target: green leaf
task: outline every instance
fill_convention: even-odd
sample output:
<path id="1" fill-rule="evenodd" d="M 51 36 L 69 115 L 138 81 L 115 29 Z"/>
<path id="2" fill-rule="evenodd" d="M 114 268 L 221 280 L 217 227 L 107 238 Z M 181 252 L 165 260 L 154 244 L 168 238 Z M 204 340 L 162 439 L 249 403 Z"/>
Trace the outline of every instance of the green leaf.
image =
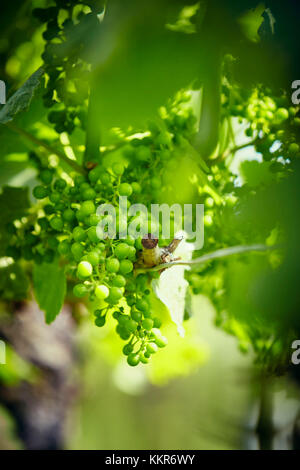
<path id="1" fill-rule="evenodd" d="M 34 290 L 36 299 L 40 307 L 45 313 L 45 319 L 48 324 L 54 321 L 57 315 L 58 315 L 62 308 L 66 292 L 66 279 L 64 269 L 59 266 L 58 261 L 56 261 L 50 264 L 46 263 L 34 266 L 33 277 Z"/>
<path id="2" fill-rule="evenodd" d="M 269 184 L 276 180 L 276 175 L 270 171 L 270 167 L 271 163 L 269 162 L 259 162 L 255 160 L 250 161 L 246 160 L 241 164 L 240 169 L 241 175 L 245 184 L 246 183 L 251 187 L 257 187 L 263 184 Z"/>
<path id="3" fill-rule="evenodd" d="M 14 119 L 15 115 L 28 108 L 33 97 L 35 90 L 39 87 L 40 83 L 40 79 L 43 74 L 43 69 L 39 68 L 35 73 L 31 75 L 29 79 L 15 92 L 7 102 L 5 106 L 1 109 L 0 114 L 0 123 L 5 124 Z"/>
<path id="4" fill-rule="evenodd" d="M 265 10 L 265 6 L 262 2 L 254 9 L 249 10 L 239 18 L 239 23 L 242 30 L 245 35 L 250 41 L 255 42 L 259 42 L 260 38 L 258 33 L 261 26 L 264 20 L 263 16 L 262 16 Z"/>
<path id="5" fill-rule="evenodd" d="M 6 186 L 0 195 L 0 212 L 1 216 L 0 221 L 0 255 L 5 253 L 5 249 L 9 241 L 11 236 L 7 233 L 6 226 L 9 223 L 26 215 L 27 209 L 29 208 L 28 189 L 26 188 L 17 188 Z"/>

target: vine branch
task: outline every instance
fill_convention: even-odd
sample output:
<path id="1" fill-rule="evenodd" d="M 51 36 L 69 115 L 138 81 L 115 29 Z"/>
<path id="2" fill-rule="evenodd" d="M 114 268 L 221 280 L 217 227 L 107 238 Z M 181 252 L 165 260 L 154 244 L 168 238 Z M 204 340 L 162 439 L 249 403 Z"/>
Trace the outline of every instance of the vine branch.
<path id="1" fill-rule="evenodd" d="M 244 245 L 231 247 L 218 250 L 212 252 L 190 261 L 175 261 L 168 263 L 163 263 L 150 268 L 141 268 L 137 270 L 137 273 L 158 271 L 176 266 L 192 266 L 202 264 L 211 260 L 216 259 L 224 258 L 232 255 L 241 254 L 249 252 L 264 252 L 280 248 L 277 246 L 279 245 L 268 246 L 261 244 L 251 245 L 246 246 Z"/>
<path id="2" fill-rule="evenodd" d="M 26 131 L 11 123 L 6 123 L 5 126 L 26 139 L 30 141 L 36 145 L 42 147 L 46 150 L 51 154 L 56 154 L 59 159 L 63 161 L 71 167 L 75 171 L 82 174 L 86 174 L 85 169 L 81 167 L 78 163 L 70 159 L 62 152 L 50 146 L 50 145 L 34 136 Z"/>

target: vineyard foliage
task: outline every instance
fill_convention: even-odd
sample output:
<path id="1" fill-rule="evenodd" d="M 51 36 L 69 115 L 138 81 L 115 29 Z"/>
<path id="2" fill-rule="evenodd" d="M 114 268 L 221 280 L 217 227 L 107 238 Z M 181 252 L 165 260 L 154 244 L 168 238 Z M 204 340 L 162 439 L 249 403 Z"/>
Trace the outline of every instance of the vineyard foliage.
<path id="1" fill-rule="evenodd" d="M 98 1 L 56 0 L 52 2 L 34 2 L 26 35 L 15 36 L 2 52 L 6 64 L 1 71 L 8 84 L 9 98 L 0 111 L 1 212 L 0 229 L 1 245 L 0 290 L 2 316 L 13 315 L 15 302 L 35 299 L 49 324 L 54 321 L 65 303 L 72 305 L 76 322 L 93 321 L 96 328 L 103 328 L 103 342 L 111 344 L 111 358 L 118 361 L 122 353 L 130 366 L 161 361 L 166 377 L 186 372 L 204 360 L 206 352 L 198 343 L 193 321 L 191 303 L 194 295 L 207 296 L 216 310 L 215 325 L 236 338 L 242 352 L 251 351 L 256 363 L 270 374 L 284 374 L 289 368 L 292 341 L 300 337 L 298 282 L 300 260 L 299 235 L 300 185 L 299 106 L 291 102 L 291 82 L 296 79 L 295 52 L 291 39 L 296 29 L 293 8 L 287 7 L 282 17 L 278 16 L 278 3 L 237 2 L 205 1 L 192 4 L 183 0 L 130 1 L 109 0 L 106 5 Z M 238 246 L 264 246 L 264 251 L 253 250 L 196 264 L 168 267 L 162 272 L 143 265 L 143 237 L 151 232 L 151 218 L 141 213 L 132 215 L 127 222 L 122 219 L 118 196 L 127 197 L 127 209 L 133 204 L 143 204 L 150 210 L 151 204 L 204 204 L 204 246 L 198 250 L 191 239 L 184 240 L 174 253 L 187 262 L 217 250 Z M 117 238 L 99 240 L 97 226 L 102 219 L 96 212 L 99 204 L 112 203 L 117 209 Z M 118 238 L 130 222 L 140 228 L 140 238 Z M 167 246 L 175 237 L 177 228 L 174 224 L 169 239 L 158 238 L 159 248 Z M 80 318 L 77 310 L 83 304 L 90 318 Z M 283 27 L 289 19 L 290 32 Z"/>

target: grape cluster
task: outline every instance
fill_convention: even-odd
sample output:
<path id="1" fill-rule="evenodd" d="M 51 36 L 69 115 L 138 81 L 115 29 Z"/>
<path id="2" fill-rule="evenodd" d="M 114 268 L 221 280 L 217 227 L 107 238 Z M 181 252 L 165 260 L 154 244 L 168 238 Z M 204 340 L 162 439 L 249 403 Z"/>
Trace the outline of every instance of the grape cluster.
<path id="1" fill-rule="evenodd" d="M 44 63 L 43 67 L 46 73 L 45 91 L 43 95 L 43 100 L 45 108 L 54 108 L 48 115 L 48 119 L 58 133 L 66 132 L 70 135 L 76 127 L 86 128 L 87 112 L 87 101 L 89 89 L 90 66 L 86 52 L 89 45 L 90 30 L 100 25 L 97 15 L 103 8 L 103 1 L 93 1 L 56 0 L 55 5 L 47 8 L 36 8 L 33 12 L 34 16 L 47 26 L 43 34 L 45 46 L 42 58 Z"/>
<path id="2" fill-rule="evenodd" d="M 246 137 L 253 138 L 253 143 L 257 151 L 261 153 L 264 161 L 272 161 L 271 170 L 275 172 L 279 172 L 283 170 L 282 158 L 287 165 L 295 159 L 300 159 L 299 135 L 300 131 L 300 109 L 296 106 L 291 106 L 290 97 L 282 92 L 277 95 L 272 93 L 270 89 L 258 86 L 251 90 L 240 89 L 237 85 L 229 87 L 226 83 L 223 86 L 222 100 L 223 102 L 223 116 L 228 116 L 235 117 L 242 123 L 248 123 L 245 132 Z M 276 148 L 273 147 L 276 142 Z"/>

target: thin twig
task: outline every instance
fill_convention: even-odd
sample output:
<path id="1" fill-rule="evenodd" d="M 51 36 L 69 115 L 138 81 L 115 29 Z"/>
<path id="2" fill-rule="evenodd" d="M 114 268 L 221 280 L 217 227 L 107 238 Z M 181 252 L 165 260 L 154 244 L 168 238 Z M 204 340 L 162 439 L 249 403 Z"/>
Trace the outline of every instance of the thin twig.
<path id="1" fill-rule="evenodd" d="M 68 158 L 65 154 L 60 151 L 56 149 L 51 147 L 50 145 L 39 139 L 34 136 L 26 131 L 11 123 L 7 123 L 4 125 L 16 133 L 22 136 L 36 145 L 42 147 L 46 150 L 51 154 L 57 155 L 57 156 L 71 167 L 78 173 L 86 174 L 86 171 L 78 164 L 74 161 Z"/>
<path id="2" fill-rule="evenodd" d="M 194 259 L 190 261 L 176 261 L 168 263 L 164 263 L 150 268 L 141 268 L 137 270 L 137 273 L 145 272 L 158 271 L 176 266 L 192 266 L 202 264 L 211 260 L 216 259 L 227 257 L 232 255 L 241 254 L 248 252 L 263 252 L 278 249 L 278 245 L 274 246 L 268 246 L 260 244 L 255 245 L 242 246 L 237 246 L 221 249 L 211 253 L 206 254 L 201 257 Z"/>

